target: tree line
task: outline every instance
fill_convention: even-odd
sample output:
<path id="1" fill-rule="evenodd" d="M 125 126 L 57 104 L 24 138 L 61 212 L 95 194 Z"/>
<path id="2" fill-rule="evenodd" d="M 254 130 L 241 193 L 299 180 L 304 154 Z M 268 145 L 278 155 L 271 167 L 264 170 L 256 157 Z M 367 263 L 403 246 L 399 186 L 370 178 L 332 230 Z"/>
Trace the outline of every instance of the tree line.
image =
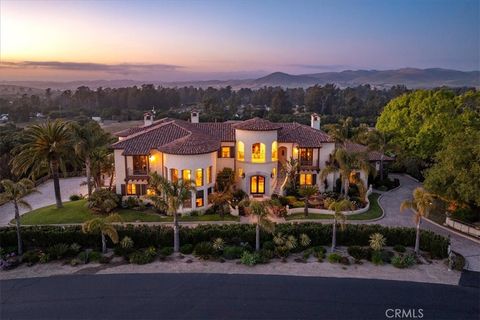
<path id="1" fill-rule="evenodd" d="M 203 121 L 222 121 L 236 119 L 245 119 L 258 116 L 278 121 L 293 121 L 308 122 L 307 113 L 316 112 L 324 115 L 327 123 L 336 122 L 342 118 L 350 116 L 361 122 L 374 123 L 376 118 L 390 100 L 409 91 L 405 86 L 395 86 L 388 89 L 377 89 L 368 85 L 344 88 L 339 88 L 333 84 L 317 85 L 305 89 L 301 88 L 264 87 L 256 90 L 247 88 L 234 90 L 229 86 L 222 88 L 204 88 L 189 87 L 169 88 L 145 84 L 146 85 L 121 88 L 99 88 L 95 90 L 82 86 L 74 90 L 54 91 L 46 88 L 44 95 L 26 94 L 16 98 L 0 98 L 0 114 L 9 113 L 11 121 L 20 122 L 28 121 L 33 114 L 40 113 L 51 118 L 66 118 L 71 119 L 77 116 L 99 116 L 105 119 L 124 121 L 142 119 L 144 111 L 154 108 L 159 112 L 159 116 L 167 116 L 188 117 L 185 107 L 197 105 L 205 109 L 201 116 Z M 301 114 L 295 118 L 294 114 Z"/>

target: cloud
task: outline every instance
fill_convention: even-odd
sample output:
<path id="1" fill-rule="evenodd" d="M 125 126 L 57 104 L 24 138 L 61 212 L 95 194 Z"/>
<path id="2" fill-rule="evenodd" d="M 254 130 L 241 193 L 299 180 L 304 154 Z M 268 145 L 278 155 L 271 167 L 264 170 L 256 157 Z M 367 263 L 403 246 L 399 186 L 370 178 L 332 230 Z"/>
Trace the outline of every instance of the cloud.
<path id="1" fill-rule="evenodd" d="M 128 75 L 148 72 L 169 71 L 175 71 L 184 67 L 183 66 L 164 64 L 134 64 L 130 63 L 118 64 L 108 64 L 94 63 L 72 62 L 46 61 L 22 61 L 18 62 L 4 61 L 0 63 L 0 69 L 42 69 L 74 71 L 101 72 L 105 72 L 115 74 Z"/>
<path id="2" fill-rule="evenodd" d="M 290 64 L 287 66 L 292 67 L 306 69 L 326 70 L 327 71 L 336 71 L 343 70 L 351 68 L 350 66 L 345 65 L 331 64 L 333 65 L 323 64 Z"/>

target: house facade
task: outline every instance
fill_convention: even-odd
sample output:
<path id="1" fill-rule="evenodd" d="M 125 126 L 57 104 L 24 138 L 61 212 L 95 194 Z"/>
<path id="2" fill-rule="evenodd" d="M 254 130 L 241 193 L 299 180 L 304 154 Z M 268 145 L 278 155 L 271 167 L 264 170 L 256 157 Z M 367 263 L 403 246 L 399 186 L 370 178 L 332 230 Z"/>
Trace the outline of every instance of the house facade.
<path id="1" fill-rule="evenodd" d="M 208 205 L 208 195 L 213 192 L 217 173 L 226 168 L 231 168 L 235 173 L 236 187 L 255 197 L 270 197 L 273 193 L 281 194 L 286 178 L 284 164 L 291 158 L 298 159 L 300 165 L 299 178 L 300 185 L 317 185 L 320 191 L 332 190 L 336 178 L 333 173 L 324 180 L 319 179 L 320 172 L 328 163 L 335 148 L 335 142 L 331 137 L 320 129 L 320 117 L 316 114 L 311 115 L 311 126 L 294 123 L 274 123 L 258 117 L 244 121 L 230 121 L 218 123 L 200 123 L 198 112 L 192 111 L 191 122 L 167 118 L 155 121 L 149 113 L 145 114 L 145 125 L 118 132 L 119 141 L 113 145 L 115 157 L 116 183 L 116 192 L 124 196 L 141 196 L 149 194 L 148 183 L 148 174 L 154 171 L 170 180 L 183 179 L 193 180 L 197 189 L 189 201 L 185 202 L 181 211 L 206 209 Z M 367 177 L 361 171 L 360 175 L 366 184 Z"/>

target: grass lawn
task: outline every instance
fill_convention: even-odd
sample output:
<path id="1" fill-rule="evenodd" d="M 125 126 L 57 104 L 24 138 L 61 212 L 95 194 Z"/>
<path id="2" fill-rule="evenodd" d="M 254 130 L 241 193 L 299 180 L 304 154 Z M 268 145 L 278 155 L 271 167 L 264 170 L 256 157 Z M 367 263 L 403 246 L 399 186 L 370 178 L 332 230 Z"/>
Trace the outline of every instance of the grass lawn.
<path id="1" fill-rule="evenodd" d="M 368 220 L 378 218 L 382 215 L 382 210 L 378 203 L 378 198 L 380 195 L 376 193 L 372 193 L 369 197 L 370 207 L 368 211 L 364 213 L 350 216 L 347 216 L 347 220 Z M 305 218 L 303 211 L 302 213 L 297 213 L 287 216 L 286 221 L 291 220 L 314 219 L 332 219 L 332 215 L 326 214 L 319 214 L 309 213 L 308 218 Z"/>
<path id="2" fill-rule="evenodd" d="M 82 223 L 97 216 L 98 216 L 86 207 L 86 200 L 80 200 L 78 201 L 65 202 L 63 208 L 58 209 L 53 205 L 34 210 L 21 216 L 21 224 L 26 225 L 53 224 Z M 121 216 L 124 222 L 134 222 L 138 221 L 143 222 L 169 222 L 173 221 L 173 217 L 165 217 L 152 212 L 142 212 L 130 209 L 118 209 L 116 212 Z M 212 215 L 194 216 L 182 217 L 179 221 L 222 221 L 221 217 L 217 214 Z M 228 215 L 222 220 L 229 221 L 239 221 L 238 217 Z"/>

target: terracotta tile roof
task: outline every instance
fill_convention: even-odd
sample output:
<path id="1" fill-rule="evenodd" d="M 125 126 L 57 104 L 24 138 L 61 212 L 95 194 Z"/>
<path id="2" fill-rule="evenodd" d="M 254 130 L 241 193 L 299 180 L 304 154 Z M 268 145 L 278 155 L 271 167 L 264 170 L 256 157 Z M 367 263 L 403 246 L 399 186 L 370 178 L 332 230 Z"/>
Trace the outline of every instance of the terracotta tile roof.
<path id="1" fill-rule="evenodd" d="M 346 143 L 346 149 L 348 152 L 352 152 L 356 153 L 361 152 L 366 152 L 368 155 L 369 161 L 380 161 L 382 156 L 381 152 L 373 151 L 368 151 L 368 147 L 366 146 L 349 141 L 347 142 Z M 394 161 L 394 158 L 390 157 L 386 155 L 383 155 L 383 162 L 384 161 Z"/>
<path id="2" fill-rule="evenodd" d="M 319 147 L 323 143 L 335 142 L 329 135 L 324 132 L 320 130 L 315 129 L 308 126 L 296 123 L 279 123 L 282 127 L 278 134 L 278 142 L 284 142 L 297 143 L 301 147 Z"/>
<path id="3" fill-rule="evenodd" d="M 252 131 L 268 131 L 277 130 L 281 128 L 281 126 L 277 123 L 273 123 L 265 119 L 264 119 L 256 117 L 251 119 L 240 122 L 233 125 L 234 128 L 236 129 Z"/>
<path id="4" fill-rule="evenodd" d="M 236 121 L 201 123 L 192 123 L 182 120 L 166 118 L 157 121 L 151 126 L 129 129 L 131 133 L 123 140 L 111 145 L 115 149 L 124 149 L 124 155 L 148 155 L 153 148 L 166 153 L 183 155 L 207 153 L 220 149 L 220 142 L 235 142 L 235 129 L 248 130 L 255 128 L 260 131 L 271 130 L 278 130 L 278 142 L 296 143 L 301 147 L 319 147 L 323 143 L 330 143 L 334 142 L 332 138 L 323 131 L 314 129 L 306 125 L 295 123 L 273 123 L 267 120 L 256 118 L 241 122 Z"/>
<path id="5" fill-rule="evenodd" d="M 163 118 L 154 122 L 153 124 L 146 126 L 133 127 L 129 128 L 113 133 L 115 136 L 122 137 L 126 137 L 134 134 L 140 132 L 147 130 L 160 124 L 174 120 L 175 119 L 167 118 Z"/>

